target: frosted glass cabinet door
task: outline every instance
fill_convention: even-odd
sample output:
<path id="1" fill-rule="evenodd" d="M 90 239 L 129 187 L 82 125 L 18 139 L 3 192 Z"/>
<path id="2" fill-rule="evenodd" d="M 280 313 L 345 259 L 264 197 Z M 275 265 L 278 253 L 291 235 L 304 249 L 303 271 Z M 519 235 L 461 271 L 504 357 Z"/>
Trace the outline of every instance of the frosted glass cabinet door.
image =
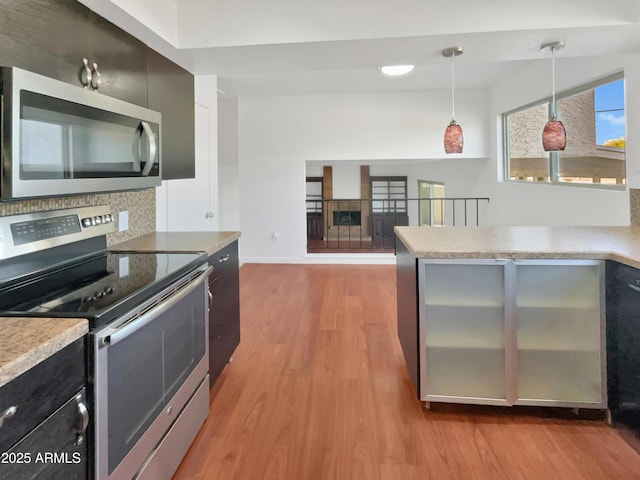
<path id="1" fill-rule="evenodd" d="M 505 391 L 505 262 L 493 260 L 448 261 L 444 260 L 421 260 L 419 268 L 420 296 L 420 349 L 421 399 L 428 401 L 452 401 L 460 403 L 474 403 L 501 404 L 506 402 Z"/>
<path id="2" fill-rule="evenodd" d="M 603 370 L 603 340 L 604 276 L 602 261 L 532 261 L 516 261 L 516 303 L 518 383 L 518 404 L 551 404 L 561 406 L 587 406 L 604 405 Z"/>

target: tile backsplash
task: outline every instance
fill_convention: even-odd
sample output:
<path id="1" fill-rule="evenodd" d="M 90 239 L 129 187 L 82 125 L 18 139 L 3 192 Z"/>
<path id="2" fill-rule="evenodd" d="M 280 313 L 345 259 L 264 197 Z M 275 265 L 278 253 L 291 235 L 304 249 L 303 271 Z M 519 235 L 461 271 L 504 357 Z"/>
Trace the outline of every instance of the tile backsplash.
<path id="1" fill-rule="evenodd" d="M 123 232 L 115 232 L 107 236 L 107 242 L 109 246 L 117 243 L 135 238 L 155 231 L 155 214 L 156 210 L 155 195 L 155 188 L 145 190 L 72 196 L 68 197 L 55 197 L 12 202 L 0 203 L 0 216 L 5 216 L 51 210 L 98 205 L 111 205 L 112 212 L 117 222 L 118 212 L 126 210 L 129 212 L 129 229 Z"/>
<path id="2" fill-rule="evenodd" d="M 640 226 L 640 189 L 629 188 L 630 200 L 630 224 L 636 226 Z"/>

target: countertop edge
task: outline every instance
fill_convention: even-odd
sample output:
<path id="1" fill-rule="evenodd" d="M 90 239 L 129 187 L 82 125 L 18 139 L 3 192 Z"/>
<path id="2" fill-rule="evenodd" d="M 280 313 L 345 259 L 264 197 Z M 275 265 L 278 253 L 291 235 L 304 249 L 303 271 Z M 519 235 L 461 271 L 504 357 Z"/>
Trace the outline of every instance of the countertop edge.
<path id="1" fill-rule="evenodd" d="M 420 228 L 418 227 L 395 227 L 394 231 L 397 237 L 416 259 L 481 259 L 485 258 L 496 259 L 556 259 L 611 260 L 636 268 L 640 268 L 640 256 L 637 257 L 606 248 L 598 249 L 573 250 L 567 249 L 481 249 L 473 250 L 469 249 L 459 250 L 452 249 L 446 250 L 417 248 L 405 233 L 408 228 Z M 558 227 L 559 230 L 571 229 L 571 227 Z M 587 227 L 595 231 L 600 227 Z M 572 227 L 579 229 L 584 227 Z M 555 227 L 547 227 L 552 229 Z M 601 227 L 605 229 L 609 227 Z"/>
<path id="2" fill-rule="evenodd" d="M 77 323 L 72 325 L 56 335 L 38 344 L 38 345 L 0 366 L 0 387 L 1 387 L 13 380 L 72 343 L 81 338 L 89 332 L 87 319 L 75 319 Z"/>
<path id="3" fill-rule="evenodd" d="M 171 231 L 167 232 L 154 232 L 120 243 L 109 246 L 109 250 L 119 250 L 165 252 L 203 252 L 210 256 L 214 254 L 240 238 L 242 232 L 236 231 L 220 231 L 216 232 L 196 231 L 192 232 L 178 231 Z"/>

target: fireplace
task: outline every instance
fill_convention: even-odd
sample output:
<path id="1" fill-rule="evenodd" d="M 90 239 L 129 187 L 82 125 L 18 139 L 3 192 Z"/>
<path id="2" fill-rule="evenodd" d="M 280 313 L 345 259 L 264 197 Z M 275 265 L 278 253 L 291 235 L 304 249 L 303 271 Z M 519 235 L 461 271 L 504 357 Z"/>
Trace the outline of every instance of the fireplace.
<path id="1" fill-rule="evenodd" d="M 361 212 L 352 210 L 337 210 L 333 212 L 333 226 L 357 226 L 361 225 Z"/>

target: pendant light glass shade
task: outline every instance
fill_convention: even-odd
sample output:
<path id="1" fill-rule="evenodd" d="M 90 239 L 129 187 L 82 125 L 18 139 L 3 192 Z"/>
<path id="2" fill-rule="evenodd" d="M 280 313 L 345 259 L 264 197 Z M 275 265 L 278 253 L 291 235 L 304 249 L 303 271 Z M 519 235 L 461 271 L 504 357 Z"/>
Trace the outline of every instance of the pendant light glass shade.
<path id="1" fill-rule="evenodd" d="M 453 120 L 447 127 L 444 134 L 444 146 L 446 154 L 462 153 L 463 149 L 463 134 L 462 127 Z"/>
<path id="2" fill-rule="evenodd" d="M 462 127 L 455 121 L 455 92 L 454 57 L 461 55 L 463 51 L 462 47 L 451 47 L 442 51 L 443 56 L 451 59 L 451 90 L 452 112 L 452 119 L 449 125 L 446 127 L 444 135 L 444 145 L 445 153 L 448 154 L 462 153 L 463 149 L 463 134 Z"/>
<path id="3" fill-rule="evenodd" d="M 565 150 L 567 137 L 565 128 L 562 122 L 554 117 L 552 117 L 545 125 L 542 135 L 542 139 L 544 151 L 548 152 L 551 151 L 561 151 Z"/>
<path id="4" fill-rule="evenodd" d="M 542 134 L 542 140 L 544 151 L 548 152 L 553 151 L 562 151 L 566 148 L 567 135 L 566 130 L 562 122 L 557 118 L 556 111 L 555 86 L 555 51 L 564 47 L 564 42 L 552 42 L 541 46 L 541 52 L 551 52 L 552 56 L 552 92 L 551 113 L 550 118 L 545 125 Z"/>

